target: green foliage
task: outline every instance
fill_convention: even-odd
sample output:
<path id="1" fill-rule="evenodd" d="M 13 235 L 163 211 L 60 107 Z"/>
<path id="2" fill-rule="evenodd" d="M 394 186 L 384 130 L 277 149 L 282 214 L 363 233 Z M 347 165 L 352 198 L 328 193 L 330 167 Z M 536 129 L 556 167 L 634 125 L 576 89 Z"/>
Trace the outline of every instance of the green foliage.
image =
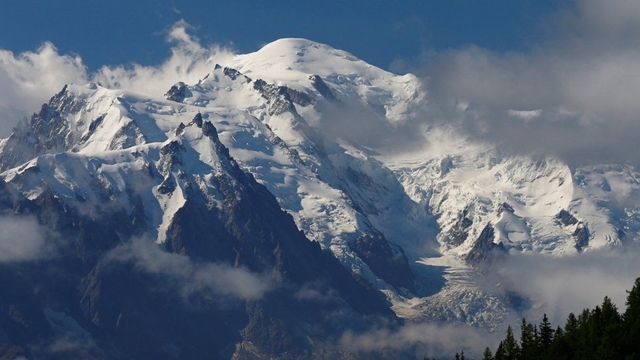
<path id="1" fill-rule="evenodd" d="M 483 357 L 482 360 L 494 360 L 494 358 L 491 351 L 489 347 L 486 347 L 483 353 Z"/>
<path id="2" fill-rule="evenodd" d="M 521 330 L 520 342 L 521 350 L 521 360 L 537 359 L 539 357 L 540 349 L 540 344 L 536 329 L 533 324 L 527 323 L 525 318 L 522 319 Z"/>
<path id="3" fill-rule="evenodd" d="M 541 352 L 544 353 L 547 351 L 553 339 L 553 330 L 549 321 L 547 317 L 546 313 L 545 313 L 542 321 L 539 326 L 540 330 L 540 344 Z"/>
<path id="4" fill-rule="evenodd" d="M 628 292 L 627 300 L 626 302 L 627 308 L 623 316 L 624 332 L 623 330 L 622 346 L 623 354 L 632 359 L 640 359 L 640 278 L 637 278 L 631 291 Z"/>
<path id="5" fill-rule="evenodd" d="M 509 360 L 513 359 L 532 360 L 540 360 L 553 359 L 561 360 L 594 359 L 640 359 L 640 278 L 638 278 L 628 295 L 626 303 L 628 309 L 621 315 L 609 297 L 605 297 L 602 304 L 591 310 L 586 308 L 576 317 L 572 312 L 567 318 L 565 326 L 554 329 L 545 314 L 538 327 L 522 319 L 519 343 L 514 337 L 512 329 L 509 325 L 505 338 L 499 343 L 494 356 L 489 348 L 485 348 L 483 355 L 483 360 Z"/>
<path id="6" fill-rule="evenodd" d="M 514 336 L 511 326 L 508 326 L 507 333 L 505 338 L 502 343 L 504 348 L 504 360 L 515 360 L 519 359 L 520 353 L 520 347 Z"/>

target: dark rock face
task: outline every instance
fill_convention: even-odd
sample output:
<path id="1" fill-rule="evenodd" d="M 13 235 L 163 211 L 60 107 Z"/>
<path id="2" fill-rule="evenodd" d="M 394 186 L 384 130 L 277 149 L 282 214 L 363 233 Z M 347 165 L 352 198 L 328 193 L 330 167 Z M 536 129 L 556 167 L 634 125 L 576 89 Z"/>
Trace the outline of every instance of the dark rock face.
<path id="1" fill-rule="evenodd" d="M 578 219 L 573 216 L 572 214 L 567 211 L 563 209 L 556 215 L 556 219 L 562 224 L 566 226 L 574 225 L 578 223 Z"/>
<path id="2" fill-rule="evenodd" d="M 54 256 L 41 260 L 17 264 L 0 264 L 0 279 L 6 286 L 0 293 L 0 357 L 116 359 L 147 358 L 161 359 L 224 358 L 248 359 L 259 358 L 340 358 L 346 355 L 336 344 L 344 331 L 364 332 L 379 323 L 394 324 L 397 320 L 381 295 L 365 281 L 351 274 L 332 256 L 298 230 L 291 216 L 280 209 L 276 200 L 267 189 L 241 170 L 218 139 L 215 126 L 203 120 L 202 131 L 214 143 L 223 171 L 214 179 L 220 194 L 220 206 L 210 206 L 198 186 L 184 186 L 187 201 L 173 216 L 165 241 L 159 249 L 151 240 L 144 240 L 155 252 L 145 262 L 169 256 L 178 258 L 183 267 L 203 267 L 216 263 L 228 269 L 240 269 L 273 279 L 273 284 L 262 296 L 246 297 L 220 294 L 207 288 L 193 290 L 185 287 L 185 281 L 166 274 L 167 265 L 145 270 L 143 260 L 117 250 L 126 249 L 132 238 L 144 237 L 148 229 L 144 206 L 133 190 L 129 195 L 129 205 L 110 199 L 102 211 L 82 212 L 70 207 L 49 189 L 33 200 L 24 199 L 8 184 L 0 182 L 0 213 L 33 217 L 44 228 L 51 230 L 45 241 L 55 247 Z M 166 176 L 159 190 L 170 195 L 178 177 L 184 183 L 196 182 L 188 175 L 174 177 L 186 149 L 178 139 L 167 143 L 160 150 L 162 169 L 146 170 L 144 176 Z M 372 237 L 358 242 L 364 251 L 369 251 L 373 260 L 387 261 L 392 267 L 390 276 L 410 288 L 410 277 L 403 273 L 406 259 L 384 241 Z M 124 256 L 127 260 L 113 260 Z"/>
<path id="3" fill-rule="evenodd" d="M 589 245 L 590 235 L 589 231 L 586 225 L 581 222 L 578 225 L 572 235 L 574 236 L 575 240 L 575 246 L 578 251 L 581 252 Z"/>
<path id="4" fill-rule="evenodd" d="M 320 76 L 316 75 L 311 75 L 309 78 L 313 87 L 326 99 L 331 102 L 336 103 L 340 102 L 328 86 Z"/>
<path id="5" fill-rule="evenodd" d="M 278 115 L 288 111 L 298 116 L 297 112 L 293 104 L 297 104 L 301 106 L 306 106 L 314 104 L 315 101 L 307 94 L 287 87 L 270 84 L 261 79 L 259 79 L 254 82 L 253 88 L 261 93 L 261 95 L 270 102 L 269 113 L 271 115 Z"/>
<path id="6" fill-rule="evenodd" d="M 88 132 L 80 139 L 79 144 L 83 144 L 86 143 L 94 132 L 102 123 L 104 119 L 105 115 L 101 115 L 92 121 L 89 125 Z"/>
<path id="7" fill-rule="evenodd" d="M 0 152 L 0 172 L 14 167 L 42 154 L 69 150 L 73 145 L 75 140 L 67 122 L 63 119 L 62 115 L 76 113 L 84 104 L 67 91 L 67 85 L 60 92 L 50 99 L 47 104 L 43 104 L 39 112 L 32 115 L 29 120 L 25 120 L 18 124 L 11 136 L 7 140 L 4 151 Z"/>
<path id="8" fill-rule="evenodd" d="M 190 97 L 191 93 L 186 84 L 182 82 L 179 82 L 171 87 L 169 91 L 164 95 L 167 100 L 178 102 L 183 102 L 185 98 Z"/>
<path id="9" fill-rule="evenodd" d="M 201 128 L 203 125 L 203 118 L 201 114 L 199 113 L 197 114 L 196 114 L 192 121 L 192 123 L 196 125 L 197 127 Z"/>
<path id="10" fill-rule="evenodd" d="M 481 270 L 487 270 L 502 257 L 507 255 L 506 249 L 502 243 L 496 244 L 493 241 L 495 234 L 494 228 L 490 222 L 485 227 L 476 241 L 472 249 L 469 253 L 466 258 L 467 263 Z"/>
<path id="11" fill-rule="evenodd" d="M 458 246 L 465 242 L 468 237 L 468 228 L 474 223 L 468 216 L 468 210 L 466 209 L 458 215 L 456 222 L 453 226 L 450 235 L 450 241 L 453 246 Z"/>
<path id="12" fill-rule="evenodd" d="M 588 228 L 586 224 L 579 220 L 569 212 L 563 209 L 556 215 L 556 219 L 564 226 L 568 226 L 577 225 L 574 231 L 572 234 L 575 240 L 575 248 L 579 251 L 577 252 L 582 252 L 589 244 L 590 237 L 590 233 Z"/>
<path id="13" fill-rule="evenodd" d="M 242 73 L 235 69 L 227 67 L 226 66 L 223 70 L 224 75 L 228 76 L 231 79 L 235 81 L 237 79 L 242 76 L 245 80 L 248 84 L 249 83 L 253 80 L 252 79 L 242 74 Z"/>
<path id="14" fill-rule="evenodd" d="M 353 249 L 358 255 L 369 267 L 376 275 L 390 284 L 399 289 L 403 288 L 413 292 L 415 290 L 413 282 L 413 275 L 406 257 L 403 250 L 399 247 L 393 247 L 389 244 L 384 235 L 378 232 L 361 235 L 354 242 Z"/>

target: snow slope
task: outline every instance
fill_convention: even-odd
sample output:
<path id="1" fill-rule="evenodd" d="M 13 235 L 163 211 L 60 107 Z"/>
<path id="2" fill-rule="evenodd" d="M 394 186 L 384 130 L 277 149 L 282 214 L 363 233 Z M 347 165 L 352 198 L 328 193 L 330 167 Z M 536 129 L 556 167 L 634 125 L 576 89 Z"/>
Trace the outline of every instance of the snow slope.
<path id="1" fill-rule="evenodd" d="M 106 89 L 96 84 L 71 85 L 62 90 L 30 123 L 22 123 L 10 138 L 1 142 L 2 177 L 33 199 L 47 186 L 73 207 L 89 212 L 104 211 L 111 198 L 143 208 L 149 224 L 148 235 L 162 243 L 172 216 L 185 202 L 183 174 L 193 175 L 211 207 L 216 205 L 216 168 L 220 163 L 199 129 L 207 121 L 215 125 L 216 135 L 241 167 L 269 189 L 307 237 L 329 250 L 350 270 L 361 275 L 386 294 L 397 314 L 408 318 L 465 322 L 492 327 L 512 311 L 507 300 L 479 285 L 482 267 L 468 259 L 486 258 L 487 246 L 501 247 L 506 252 L 537 252 L 554 256 L 576 256 L 581 252 L 637 241 L 640 224 L 640 173 L 629 165 L 605 165 L 572 169 L 558 159 L 507 154 L 489 144 L 474 142 L 445 125 L 416 127 L 411 135 L 421 146 L 396 147 L 403 140 L 400 129 L 424 116 L 430 100 L 424 85 L 413 75 L 398 76 L 376 68 L 343 51 L 303 39 L 282 39 L 267 45 L 255 53 L 236 56 L 229 64 L 222 64 L 196 84 L 177 83 L 164 96 L 151 99 L 127 91 Z M 400 270 L 391 273 L 374 265 L 382 259 Z M 184 150 L 178 169 L 171 154 L 179 148 Z M 401 267 L 405 256 L 414 275 L 407 277 Z M 477 246 L 483 233 L 490 235 L 484 250 Z"/>

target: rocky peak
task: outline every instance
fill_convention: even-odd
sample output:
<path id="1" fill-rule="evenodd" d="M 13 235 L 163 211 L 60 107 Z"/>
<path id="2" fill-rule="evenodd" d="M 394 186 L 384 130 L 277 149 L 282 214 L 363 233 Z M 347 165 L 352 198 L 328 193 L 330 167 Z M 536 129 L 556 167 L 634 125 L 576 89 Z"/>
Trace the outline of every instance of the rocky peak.
<path id="1" fill-rule="evenodd" d="M 574 236 L 575 240 L 575 248 L 579 251 L 577 252 L 582 252 L 589 244 L 590 236 L 591 236 L 588 228 L 583 222 L 579 222 L 576 227 L 572 235 Z"/>
<path id="2" fill-rule="evenodd" d="M 249 83 L 253 80 L 252 79 L 244 75 L 239 71 L 235 69 L 227 67 L 226 66 L 223 70 L 224 75 L 235 81 L 239 77 L 243 76 L 246 82 Z"/>
<path id="3" fill-rule="evenodd" d="M 274 84 L 270 84 L 260 78 L 254 82 L 253 88 L 258 91 L 259 91 L 263 98 L 267 99 L 270 105 L 269 110 L 269 115 L 279 115 L 287 111 L 298 115 L 293 104 L 297 104 L 301 106 L 306 106 L 314 104 L 315 100 L 311 98 L 308 94 L 292 89 L 286 86 L 279 86 Z"/>
<path id="4" fill-rule="evenodd" d="M 375 274 L 388 283 L 399 289 L 414 291 L 413 275 L 406 257 L 403 250 L 399 247 L 392 247 L 382 233 L 375 231 L 360 235 L 353 243 L 352 248 L 356 253 L 369 267 Z"/>
<path id="5" fill-rule="evenodd" d="M 71 114 L 79 112 L 85 104 L 83 100 L 77 97 L 69 91 L 68 85 L 64 85 L 63 89 L 57 94 L 52 97 L 49 102 L 48 105 L 54 109 L 60 114 Z M 89 84 L 95 86 L 95 84 Z"/>
<path id="6" fill-rule="evenodd" d="M 164 95 L 165 99 L 177 102 L 183 102 L 185 98 L 190 97 L 191 93 L 187 85 L 183 82 L 178 82 L 169 89 Z"/>
<path id="7" fill-rule="evenodd" d="M 49 103 L 43 104 L 39 112 L 33 114 L 29 120 L 20 122 L 16 127 L 0 151 L 0 171 L 7 170 L 23 163 L 41 154 L 68 150 L 73 144 L 74 139 L 68 123 L 61 115 L 61 110 L 64 114 L 73 111 L 78 111 L 77 107 L 80 102 L 75 100 L 68 92 L 66 86 L 63 90 L 51 99 Z"/>
<path id="8" fill-rule="evenodd" d="M 471 250 L 467 255 L 465 260 L 469 264 L 482 271 L 487 270 L 502 257 L 508 253 L 502 241 L 498 244 L 494 243 L 495 231 L 492 224 L 488 223 L 484 228 L 474 244 Z"/>
<path id="9" fill-rule="evenodd" d="M 209 121 L 204 121 L 202 125 L 202 131 L 204 135 L 212 139 L 214 142 L 219 143 L 219 139 L 218 137 L 217 130 L 213 124 Z"/>
<path id="10" fill-rule="evenodd" d="M 586 224 L 578 219 L 572 214 L 568 210 L 563 209 L 554 217 L 562 226 L 566 227 L 570 227 L 575 226 L 572 235 L 574 238 L 575 244 L 574 246 L 578 252 L 582 252 L 588 245 L 589 247 L 589 242 L 591 235 L 588 228 Z"/>
<path id="11" fill-rule="evenodd" d="M 467 207 L 461 212 L 459 213 L 455 222 L 450 231 L 449 237 L 450 243 L 454 246 L 458 246 L 464 243 L 468 237 L 469 229 L 473 224 L 473 220 L 469 218 L 469 211 Z"/>
<path id="12" fill-rule="evenodd" d="M 194 124 L 199 128 L 202 128 L 203 124 L 203 118 L 201 113 L 199 111 L 194 117 L 190 123 L 189 125 Z"/>

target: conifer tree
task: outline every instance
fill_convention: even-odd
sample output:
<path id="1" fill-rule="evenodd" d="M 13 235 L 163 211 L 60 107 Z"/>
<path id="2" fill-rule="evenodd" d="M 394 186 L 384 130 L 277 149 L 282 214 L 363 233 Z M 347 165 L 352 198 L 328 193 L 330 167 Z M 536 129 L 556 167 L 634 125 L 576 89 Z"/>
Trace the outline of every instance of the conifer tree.
<path id="1" fill-rule="evenodd" d="M 595 355 L 600 359 L 618 359 L 620 356 L 620 352 L 622 332 L 622 319 L 615 306 L 609 297 L 605 297 L 601 306 L 601 321 L 599 325 L 601 335 L 598 340 L 598 344 Z"/>
<path id="2" fill-rule="evenodd" d="M 625 353 L 632 359 L 636 359 L 640 358 L 640 281 L 639 277 L 632 288 L 628 293 L 626 303 L 627 308 L 623 315 L 624 325 L 624 330 L 623 345 Z"/>
<path id="3" fill-rule="evenodd" d="M 521 328 L 520 344 L 521 350 L 521 359 L 523 360 L 536 359 L 539 353 L 538 348 L 537 340 L 534 336 L 534 325 L 527 323 L 525 318 L 522 319 Z"/>
<path id="4" fill-rule="evenodd" d="M 501 341 L 497 347 L 494 359 L 497 360 L 505 360 L 506 358 L 506 354 L 505 349 L 503 343 L 503 341 Z"/>
<path id="5" fill-rule="evenodd" d="M 520 348 L 514 336 L 511 326 L 508 326 L 507 331 L 506 337 L 503 341 L 505 360 L 515 360 L 519 359 L 520 355 Z"/>
<path id="6" fill-rule="evenodd" d="M 540 324 L 540 341 L 541 349 L 543 353 L 547 350 L 553 338 L 553 330 L 545 312 L 542 322 Z"/>
<path id="7" fill-rule="evenodd" d="M 520 345 L 514 337 L 511 326 L 508 327 L 506 336 L 499 344 L 493 357 L 490 349 L 486 348 L 483 354 L 483 360 L 542 359 L 566 360 L 579 359 L 622 359 L 627 360 L 640 359 L 640 278 L 638 278 L 628 295 L 626 303 L 627 308 L 622 316 L 609 297 L 605 297 L 602 304 L 592 310 L 584 309 L 577 317 L 573 313 L 569 314 L 564 328 L 560 327 L 553 329 L 545 313 L 539 326 L 527 323 L 526 319 L 522 319 L 521 328 Z"/>
<path id="8" fill-rule="evenodd" d="M 494 360 L 493 354 L 492 353 L 489 347 L 486 347 L 483 353 L 483 355 L 482 360 Z"/>

